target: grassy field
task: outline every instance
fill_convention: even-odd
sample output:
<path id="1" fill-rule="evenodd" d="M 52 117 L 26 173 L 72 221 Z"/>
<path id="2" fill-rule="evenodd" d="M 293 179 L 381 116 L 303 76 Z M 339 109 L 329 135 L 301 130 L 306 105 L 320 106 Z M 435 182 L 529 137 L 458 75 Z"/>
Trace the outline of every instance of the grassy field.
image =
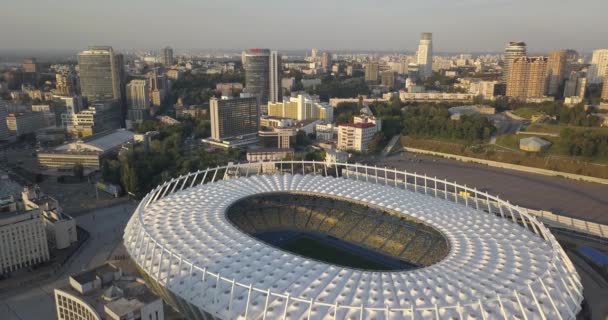
<path id="1" fill-rule="evenodd" d="M 581 131 L 590 130 L 597 131 L 608 134 L 608 127 L 583 127 L 571 126 L 559 124 L 538 124 L 534 123 L 536 124 L 531 124 L 524 130 L 530 132 L 535 132 L 555 134 L 560 134 L 562 130 L 568 128 L 572 129 L 576 131 Z"/>
<path id="2" fill-rule="evenodd" d="M 523 118 L 530 119 L 535 115 L 540 114 L 537 110 L 533 108 L 523 107 L 524 108 L 519 108 L 515 110 L 512 111 L 512 113 L 518 116 Z"/>
<path id="3" fill-rule="evenodd" d="M 361 269 L 380 270 L 392 270 L 384 265 L 369 259 L 351 253 L 345 250 L 333 246 L 318 240 L 307 237 L 298 237 L 285 244 L 282 249 L 304 256 L 329 263 L 344 266 Z"/>
<path id="4" fill-rule="evenodd" d="M 475 158 L 532 167 L 603 178 L 608 178 L 608 159 L 599 159 L 592 162 L 586 159 L 577 157 L 566 156 L 568 150 L 562 150 L 560 145 L 555 137 L 541 137 L 554 143 L 547 151 L 538 154 L 534 153 L 524 152 L 519 150 L 519 139 L 527 137 L 523 135 L 504 135 L 497 138 L 496 145 L 491 145 L 487 144 L 470 146 L 452 141 L 447 141 L 432 139 L 413 138 L 408 136 L 402 137 L 402 145 L 408 147 Z"/>

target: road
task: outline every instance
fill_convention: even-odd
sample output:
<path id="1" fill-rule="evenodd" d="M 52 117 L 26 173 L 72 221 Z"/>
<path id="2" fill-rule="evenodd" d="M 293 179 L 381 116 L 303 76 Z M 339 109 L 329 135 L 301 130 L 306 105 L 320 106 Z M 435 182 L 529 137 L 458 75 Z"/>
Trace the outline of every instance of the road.
<path id="1" fill-rule="evenodd" d="M 410 154 L 398 154 L 374 160 L 371 164 L 401 169 L 444 179 L 484 190 L 518 205 L 533 209 L 550 211 L 559 214 L 604 224 L 608 224 L 608 185 L 581 182 L 558 177 L 553 177 L 533 174 L 446 159 Z"/>
<path id="2" fill-rule="evenodd" d="M 120 243 L 125 225 L 135 208 L 134 202 L 107 208 L 95 210 L 76 218 L 79 225 L 91 233 L 91 237 L 80 251 L 70 261 L 68 265 L 64 267 L 62 275 L 56 280 L 31 288 L 25 288 L 19 292 L 11 292 L 10 294 L 0 295 L 0 320 L 51 320 L 56 319 L 56 314 L 54 302 L 53 289 L 67 284 L 67 278 L 69 274 L 77 273 L 82 270 L 97 266 L 104 263 L 116 246 Z"/>

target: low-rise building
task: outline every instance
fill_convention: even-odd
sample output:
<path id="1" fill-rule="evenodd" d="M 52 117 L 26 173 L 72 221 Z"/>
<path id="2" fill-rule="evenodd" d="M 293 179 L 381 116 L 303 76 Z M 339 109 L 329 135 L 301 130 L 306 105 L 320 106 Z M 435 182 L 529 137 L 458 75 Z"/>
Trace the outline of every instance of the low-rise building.
<path id="1" fill-rule="evenodd" d="M 27 112 L 23 113 L 12 113 L 7 115 L 6 122 L 9 131 L 13 134 L 19 136 L 36 132 L 36 130 L 43 128 L 47 126 L 47 121 L 45 117 L 44 113 L 38 112 Z"/>
<path id="2" fill-rule="evenodd" d="M 247 152 L 247 159 L 249 162 L 272 161 L 277 161 L 282 160 L 287 158 L 292 160 L 294 155 L 294 150 L 290 148 L 286 149 L 272 148 L 265 148 L 263 149 L 259 149 L 251 150 Z"/>
<path id="3" fill-rule="evenodd" d="M 37 156 L 39 164 L 42 168 L 70 172 L 75 165 L 79 164 L 89 171 L 100 170 L 104 158 L 118 151 L 124 144 L 133 142 L 134 137 L 134 133 L 123 129 L 105 132 L 62 145 L 58 147 L 39 151 Z"/>
<path id="4" fill-rule="evenodd" d="M 315 126 L 316 135 L 316 139 L 319 141 L 329 141 L 333 140 L 337 133 L 337 127 L 332 123 L 320 123 Z"/>
<path id="5" fill-rule="evenodd" d="M 350 151 L 367 152 L 369 144 L 377 132 L 376 125 L 372 123 L 349 123 L 345 124 L 338 125 L 338 134 L 337 149 L 345 151 Z"/>
<path id="6" fill-rule="evenodd" d="M 138 277 L 135 268 L 126 262 L 111 262 L 95 268 L 73 275 L 69 276 L 69 285 L 62 288 L 58 288 L 54 290 L 56 310 L 58 320 L 164 320 L 164 302 L 147 287 L 144 280 Z"/>
<path id="7" fill-rule="evenodd" d="M 326 150 L 325 151 L 325 163 L 329 166 L 331 166 L 336 163 L 346 163 L 348 160 L 348 153 L 346 152 L 334 149 L 328 149 Z"/>
<path id="8" fill-rule="evenodd" d="M 422 101 L 431 102 L 439 102 L 460 101 L 464 102 L 469 101 L 473 101 L 477 94 L 465 93 L 455 93 L 433 92 L 413 93 L 401 91 L 399 93 L 400 100 L 404 102 L 409 101 L 415 101 L 424 102 Z"/>
<path id="9" fill-rule="evenodd" d="M 548 141 L 538 137 L 528 137 L 530 138 L 526 138 L 520 139 L 520 144 L 519 146 L 521 150 L 531 152 L 539 152 L 543 151 L 547 149 L 551 146 L 551 142 Z"/>

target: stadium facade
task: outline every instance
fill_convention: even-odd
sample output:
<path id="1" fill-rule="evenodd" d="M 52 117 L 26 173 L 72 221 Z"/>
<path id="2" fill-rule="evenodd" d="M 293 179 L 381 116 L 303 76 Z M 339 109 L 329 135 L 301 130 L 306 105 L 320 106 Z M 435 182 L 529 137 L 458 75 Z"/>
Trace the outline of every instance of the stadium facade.
<path id="1" fill-rule="evenodd" d="M 575 319 L 583 299 L 580 278 L 571 262 L 548 229 L 526 210 L 483 192 L 447 181 L 397 170 L 353 164 L 326 164 L 322 162 L 284 161 L 230 165 L 195 172 L 164 183 L 145 196 L 126 227 L 123 244 L 150 285 L 170 304 L 191 319 Z M 309 256 L 300 252 L 282 247 L 279 240 L 294 232 L 312 237 L 318 242 L 330 239 L 340 245 L 348 244 L 350 252 L 374 255 L 372 260 L 386 263 L 358 267 Z"/>

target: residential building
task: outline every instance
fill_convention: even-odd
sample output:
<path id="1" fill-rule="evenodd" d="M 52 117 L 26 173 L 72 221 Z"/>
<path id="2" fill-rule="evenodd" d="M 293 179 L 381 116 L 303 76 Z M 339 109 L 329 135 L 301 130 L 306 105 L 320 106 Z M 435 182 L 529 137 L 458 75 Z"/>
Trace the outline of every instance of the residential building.
<path id="1" fill-rule="evenodd" d="M 10 132 L 14 135 L 19 136 L 27 134 L 34 133 L 39 129 L 43 128 L 47 126 L 47 120 L 43 112 L 26 112 L 22 113 L 9 113 L 6 119 L 6 124 Z"/>
<path id="2" fill-rule="evenodd" d="M 36 265 L 48 261 L 50 257 L 43 218 L 40 208 L 26 208 L 21 201 L 15 200 L 15 195 L 7 191 L 7 186 L 14 183 L 8 179 L 8 177 L 3 175 L 0 180 L 0 276 L 22 268 Z"/>
<path id="3" fill-rule="evenodd" d="M 316 136 L 317 141 L 329 141 L 333 140 L 337 133 L 337 127 L 332 123 L 320 123 L 315 126 Z"/>
<path id="4" fill-rule="evenodd" d="M 565 50 L 561 50 L 559 51 L 552 51 L 549 55 L 547 62 L 547 94 L 553 96 L 558 94 L 560 88 L 563 84 L 567 68 L 567 64 L 568 52 Z"/>
<path id="5" fill-rule="evenodd" d="M 256 97 L 241 98 L 221 99 L 211 98 L 210 103 L 211 135 L 211 139 L 217 141 L 222 141 L 230 139 L 239 139 L 243 137 L 255 137 L 259 129 L 259 124 L 260 110 L 257 96 Z"/>
<path id="6" fill-rule="evenodd" d="M 333 108 L 325 103 L 321 103 L 317 96 L 312 97 L 307 94 L 300 94 L 296 97 L 290 97 L 289 101 L 285 101 L 278 103 L 268 103 L 268 109 L 267 114 L 270 116 L 295 119 L 298 120 L 323 120 L 327 122 L 333 122 Z"/>
<path id="7" fill-rule="evenodd" d="M 420 92 L 418 93 L 406 92 L 402 90 L 399 93 L 399 97 L 401 101 L 408 101 L 443 102 L 447 102 L 451 101 L 458 102 L 473 101 L 476 96 L 475 94 L 467 93 L 455 93 L 433 92 Z"/>
<path id="8" fill-rule="evenodd" d="M 385 71 L 383 72 L 382 73 L 382 78 L 381 82 L 383 86 L 387 87 L 390 90 L 396 89 L 397 76 L 397 72 L 393 71 Z"/>
<path id="9" fill-rule="evenodd" d="M 22 64 L 23 71 L 26 73 L 34 74 L 38 74 L 39 72 L 39 66 L 37 60 L 34 58 L 25 58 L 27 59 L 23 59 Z"/>
<path id="10" fill-rule="evenodd" d="M 55 126 L 56 124 L 56 115 L 49 104 L 33 104 L 32 107 L 32 112 L 35 112 L 42 113 L 45 119 L 45 126 Z"/>
<path id="11" fill-rule="evenodd" d="M 503 83 L 507 83 L 511 66 L 514 60 L 517 58 L 526 56 L 527 52 L 526 51 L 526 46 L 525 42 L 511 41 L 505 49 L 502 73 L 502 79 Z"/>
<path id="12" fill-rule="evenodd" d="M 150 87 L 147 79 L 135 79 L 130 81 L 127 87 L 127 108 L 128 110 L 127 119 L 135 123 L 140 123 L 149 118 L 150 114 Z"/>
<path id="13" fill-rule="evenodd" d="M 113 51 L 112 47 L 92 47 L 83 51 L 78 54 L 78 68 L 80 79 L 81 95 L 88 99 L 89 103 L 96 102 L 117 101 L 121 101 L 121 89 L 120 64 Z"/>
<path id="14" fill-rule="evenodd" d="M 361 123 L 365 124 L 370 123 L 374 125 L 376 130 L 376 132 L 380 132 L 382 128 L 382 120 L 377 118 L 371 114 L 371 110 L 368 114 L 362 112 L 359 116 L 354 116 L 353 119 L 353 123 L 356 124 L 361 124 Z"/>
<path id="15" fill-rule="evenodd" d="M 158 69 L 154 69 L 153 71 L 148 73 L 147 77 L 149 86 L 150 101 L 151 105 L 155 110 L 160 108 L 166 97 L 169 93 L 169 84 L 166 75 L 158 72 Z"/>
<path id="16" fill-rule="evenodd" d="M 161 48 L 160 63 L 166 66 L 170 66 L 174 65 L 175 61 L 174 62 L 173 49 L 168 46 L 162 49 Z"/>
<path id="17" fill-rule="evenodd" d="M 494 100 L 497 93 L 497 87 L 500 83 L 497 81 L 472 81 L 469 86 L 468 92 L 474 94 L 479 97 L 480 97 L 484 100 Z"/>
<path id="18" fill-rule="evenodd" d="M 330 68 L 332 64 L 332 58 L 331 53 L 327 52 L 323 52 L 321 56 L 321 66 L 326 72 L 329 71 Z"/>
<path id="19" fill-rule="evenodd" d="M 70 276 L 67 286 L 54 289 L 55 303 L 58 320 L 165 320 L 164 304 L 161 298 L 154 294 L 152 290 L 146 286 L 146 281 L 138 277 L 137 269 L 129 261 L 112 261 L 100 266 Z"/>
<path id="20" fill-rule="evenodd" d="M 589 67 L 587 76 L 589 84 L 598 84 L 602 82 L 605 75 L 608 70 L 608 49 L 598 49 L 593 51 L 591 62 Z"/>
<path id="21" fill-rule="evenodd" d="M 372 123 L 349 123 L 345 124 L 338 125 L 338 133 L 337 150 L 350 151 L 367 152 L 369 144 L 377 132 L 376 126 Z"/>
<path id="22" fill-rule="evenodd" d="M 586 90 L 587 79 L 584 72 L 580 72 L 572 71 L 565 82 L 563 97 L 565 98 L 572 97 L 577 97 L 584 98 Z"/>
<path id="23" fill-rule="evenodd" d="M 294 150 L 289 148 L 288 149 L 270 148 L 261 148 L 263 149 L 258 149 L 247 151 L 246 157 L 248 162 L 273 161 L 278 161 L 286 159 L 293 159 L 294 154 Z"/>
<path id="24" fill-rule="evenodd" d="M 365 65 L 365 81 L 368 82 L 378 82 L 379 78 L 379 64 L 375 62 L 373 62 Z"/>
<path id="25" fill-rule="evenodd" d="M 326 149 L 325 152 L 325 163 L 330 167 L 337 163 L 346 163 L 348 160 L 348 153 L 340 150 L 332 149 Z"/>
<path id="26" fill-rule="evenodd" d="M 168 69 L 166 73 L 168 79 L 173 80 L 178 80 L 182 78 L 184 74 L 184 73 L 182 70 L 178 69 Z"/>
<path id="27" fill-rule="evenodd" d="M 53 148 L 41 150 L 37 153 L 38 162 L 40 167 L 53 170 L 71 172 L 75 165 L 80 164 L 88 171 L 100 170 L 104 159 L 118 152 L 121 147 L 125 144 L 133 142 L 134 136 L 133 132 L 122 129 L 101 133 Z"/>
<path id="28" fill-rule="evenodd" d="M 547 68 L 547 57 L 519 57 L 514 59 L 509 69 L 509 76 L 507 80 L 506 96 L 519 99 L 540 98 L 544 97 Z"/>
<path id="29" fill-rule="evenodd" d="M 432 75 L 433 67 L 432 68 L 433 58 L 432 33 L 422 33 L 420 38 L 420 42 L 418 47 L 417 56 L 418 74 L 423 80 Z"/>

